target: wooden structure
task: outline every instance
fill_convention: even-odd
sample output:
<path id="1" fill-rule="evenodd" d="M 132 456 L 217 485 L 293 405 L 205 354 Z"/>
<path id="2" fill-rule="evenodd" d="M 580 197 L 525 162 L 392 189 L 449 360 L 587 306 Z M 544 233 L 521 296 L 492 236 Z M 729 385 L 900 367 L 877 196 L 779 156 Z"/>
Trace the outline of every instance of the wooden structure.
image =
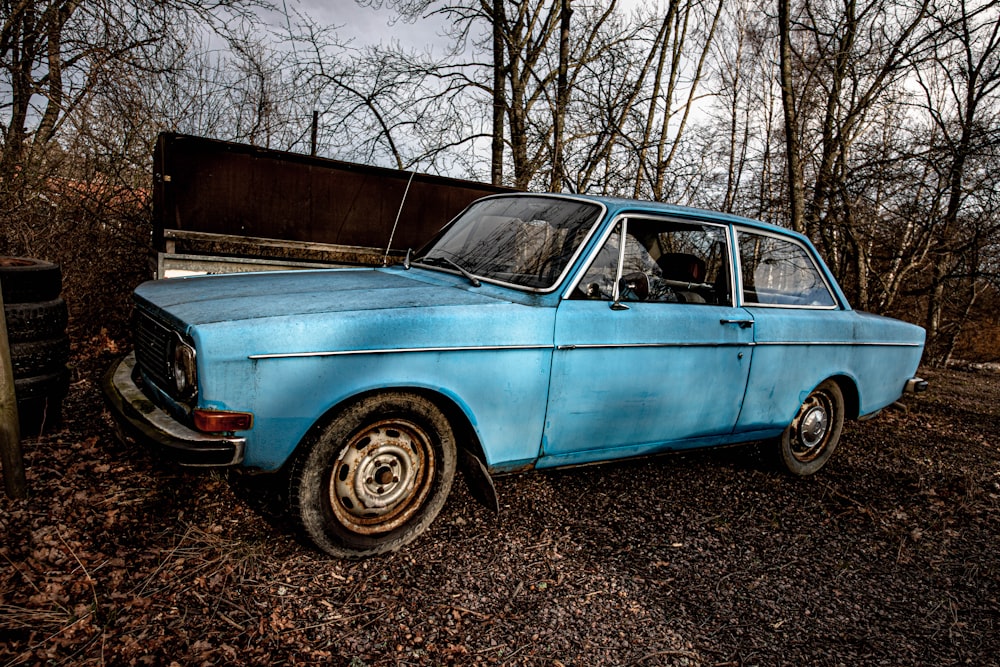
<path id="1" fill-rule="evenodd" d="M 159 136 L 154 155 L 153 220 L 158 277 L 173 271 L 224 272 L 324 265 L 380 265 L 387 256 L 399 257 L 409 248 L 419 248 L 441 227 L 476 198 L 510 190 L 481 183 L 339 161 L 180 134 L 166 133 Z"/>

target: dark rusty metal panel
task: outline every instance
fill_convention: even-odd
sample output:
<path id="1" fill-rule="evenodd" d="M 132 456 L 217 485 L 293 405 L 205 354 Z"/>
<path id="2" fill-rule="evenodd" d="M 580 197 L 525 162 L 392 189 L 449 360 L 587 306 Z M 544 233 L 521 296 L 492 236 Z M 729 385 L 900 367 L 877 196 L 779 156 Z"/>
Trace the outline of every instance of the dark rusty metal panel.
<path id="1" fill-rule="evenodd" d="M 355 164 L 185 135 L 166 133 L 159 136 L 154 157 L 154 224 L 157 250 L 165 250 L 163 229 L 170 229 L 385 249 L 411 176 L 409 172 Z M 443 225 L 476 198 L 510 190 L 492 185 L 414 173 L 393 241 L 395 250 L 421 246 Z"/>

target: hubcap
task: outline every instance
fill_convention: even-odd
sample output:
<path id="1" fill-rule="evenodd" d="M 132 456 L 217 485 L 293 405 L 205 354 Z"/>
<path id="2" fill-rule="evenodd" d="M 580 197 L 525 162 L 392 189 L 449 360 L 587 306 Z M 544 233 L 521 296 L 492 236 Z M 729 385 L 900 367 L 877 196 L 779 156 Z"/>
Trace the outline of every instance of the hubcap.
<path id="1" fill-rule="evenodd" d="M 829 421 L 826 411 L 819 407 L 813 407 L 802 417 L 801 421 L 800 432 L 803 443 L 808 449 L 820 445 L 827 430 Z"/>
<path id="2" fill-rule="evenodd" d="M 817 392 L 811 395 L 801 409 L 794 428 L 794 439 L 791 445 L 793 457 L 802 462 L 808 462 L 813 460 L 821 454 L 828 440 L 830 429 L 830 416 L 832 412 L 832 406 L 829 397 L 824 393 Z"/>
<path id="3" fill-rule="evenodd" d="M 344 527 L 356 533 L 371 534 L 389 531 L 406 523 L 420 507 L 429 492 L 435 464 L 430 438 L 424 430 L 412 423 L 400 420 L 389 420 L 364 427 L 342 450 L 332 471 L 329 491 L 331 509 Z"/>

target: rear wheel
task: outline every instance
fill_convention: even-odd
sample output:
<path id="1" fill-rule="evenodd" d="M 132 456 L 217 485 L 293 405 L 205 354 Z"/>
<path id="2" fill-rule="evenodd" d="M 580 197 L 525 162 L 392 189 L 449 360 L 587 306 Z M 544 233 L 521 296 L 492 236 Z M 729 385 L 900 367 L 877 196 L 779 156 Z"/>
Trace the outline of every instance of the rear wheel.
<path id="1" fill-rule="evenodd" d="M 800 408 L 798 414 L 782 435 L 780 441 L 780 450 L 782 461 L 791 473 L 802 476 L 810 475 L 822 468 L 832 455 L 838 445 L 843 426 L 845 412 L 843 394 L 836 382 L 832 380 L 826 380 L 810 393 Z"/>
<path id="2" fill-rule="evenodd" d="M 344 409 L 296 456 L 291 469 L 289 501 L 291 512 L 312 542 L 326 553 L 338 557 L 358 558 L 396 550 L 421 534 L 439 513 L 450 491 L 456 466 L 456 448 L 454 434 L 446 417 L 431 401 L 420 396 L 389 392 L 367 397 Z"/>

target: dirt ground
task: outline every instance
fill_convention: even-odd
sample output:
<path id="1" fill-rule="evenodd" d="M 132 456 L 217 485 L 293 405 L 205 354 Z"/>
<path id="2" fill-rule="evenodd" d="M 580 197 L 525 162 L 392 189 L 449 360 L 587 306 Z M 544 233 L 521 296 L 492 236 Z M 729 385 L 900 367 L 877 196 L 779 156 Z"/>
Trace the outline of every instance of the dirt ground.
<path id="1" fill-rule="evenodd" d="M 982 371 L 926 372 L 933 389 L 866 423 L 849 425 L 834 460 L 815 477 L 797 480 L 775 469 L 760 446 L 697 452 L 581 469 L 517 475 L 496 480 L 503 512 L 497 517 L 474 502 L 460 480 L 430 531 L 400 553 L 361 562 L 334 561 L 297 541 L 275 506 L 269 485 L 212 472 L 181 472 L 115 440 L 103 412 L 95 379 L 76 382 L 67 401 L 65 429 L 24 443 L 30 498 L 24 501 L 0 500 L 0 665 L 52 664 L 123 665 L 333 664 L 354 667 L 392 665 L 977 665 L 1000 663 L 1000 374 Z"/>

